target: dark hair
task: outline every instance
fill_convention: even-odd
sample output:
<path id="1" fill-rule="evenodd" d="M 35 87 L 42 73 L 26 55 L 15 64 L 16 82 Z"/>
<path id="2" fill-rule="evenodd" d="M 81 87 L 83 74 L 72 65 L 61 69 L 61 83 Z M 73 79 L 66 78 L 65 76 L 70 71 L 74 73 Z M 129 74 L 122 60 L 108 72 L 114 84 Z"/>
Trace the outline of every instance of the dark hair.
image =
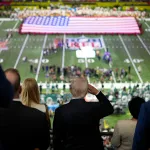
<path id="1" fill-rule="evenodd" d="M 21 78 L 19 73 L 17 69 L 12 68 L 8 68 L 10 69 L 5 70 L 5 74 L 9 72 L 10 72 L 16 75 L 17 78 L 16 79 L 14 84 L 12 85 L 14 89 L 14 93 L 15 93 L 19 90 L 20 86 Z"/>
<path id="2" fill-rule="evenodd" d="M 133 117 L 133 118 L 138 119 L 139 111 L 140 113 L 140 108 L 143 103 L 145 103 L 145 100 L 143 98 L 137 97 L 135 97 L 131 99 L 131 102 L 130 100 L 128 104 L 129 110 L 130 112 Z"/>

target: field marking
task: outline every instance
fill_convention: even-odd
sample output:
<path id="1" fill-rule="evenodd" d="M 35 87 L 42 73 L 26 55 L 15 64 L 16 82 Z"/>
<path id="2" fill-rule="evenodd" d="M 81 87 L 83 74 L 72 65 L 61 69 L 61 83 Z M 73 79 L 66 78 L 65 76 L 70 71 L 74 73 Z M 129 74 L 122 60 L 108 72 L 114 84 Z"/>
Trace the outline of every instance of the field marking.
<path id="1" fill-rule="evenodd" d="M 24 49 L 29 37 L 29 33 L 26 37 L 26 38 L 22 46 L 22 47 L 18 56 L 15 64 L 14 67 L 15 69 L 17 66 L 19 61 Z"/>
<path id="2" fill-rule="evenodd" d="M 135 70 L 135 72 L 136 72 L 141 83 L 143 83 L 143 81 L 135 65 L 129 52 L 121 36 L 119 34 L 119 37 L 122 43 L 127 54 L 130 60 L 130 61 L 132 64 Z"/>
<path id="3" fill-rule="evenodd" d="M 101 38 L 103 41 L 105 53 L 107 51 L 106 48 L 105 42 L 102 34 L 101 37 Z M 116 83 L 116 80 L 113 70 L 112 70 L 112 74 L 114 82 Z M 109 62 L 109 67 L 112 69 L 112 66 Z"/>
<path id="4" fill-rule="evenodd" d="M 87 56 L 86 58 L 85 56 L 85 65 L 87 69 L 88 67 Z"/>
<path id="5" fill-rule="evenodd" d="M 86 68 L 88 68 L 88 64 L 87 57 L 85 57 L 85 64 Z M 87 78 L 87 79 L 90 84 L 90 79 L 88 75 Z"/>
<path id="6" fill-rule="evenodd" d="M 150 27 L 147 23 L 148 22 L 144 22 L 149 29 Z"/>
<path id="7" fill-rule="evenodd" d="M 0 23 L 0 27 L 2 25 L 3 21 L 1 21 Z"/>
<path id="8" fill-rule="evenodd" d="M 150 56 L 150 52 L 145 44 L 139 35 L 137 35 L 138 38 L 142 44 L 145 49 L 148 53 Z"/>
<path id="9" fill-rule="evenodd" d="M 38 80 L 38 76 L 39 74 L 42 61 L 43 55 L 43 50 L 45 47 L 48 35 L 46 33 L 44 40 L 41 53 L 39 62 L 37 70 L 35 80 L 36 78 L 36 82 Z"/>
<path id="10" fill-rule="evenodd" d="M 20 22 L 18 21 L 17 21 L 12 30 L 14 30 L 18 24 Z M 5 41 L 6 42 L 8 42 L 9 38 L 10 40 L 11 34 L 9 34 L 9 35 Z"/>
<path id="11" fill-rule="evenodd" d="M 19 22 L 20 21 L 17 21 L 13 28 L 13 30 L 14 30 Z M 11 36 L 10 34 L 5 41 L 6 42 L 8 42 Z M 0 50 L 0 55 L 2 51 L 3 50 Z M 4 22 L 2 20 L 2 23 L 0 25 Z"/>
<path id="12" fill-rule="evenodd" d="M 63 40 L 63 47 L 62 60 L 62 75 L 64 78 L 64 64 L 65 66 L 64 61 L 65 57 L 65 53 L 66 39 L 66 35 L 64 33 Z"/>

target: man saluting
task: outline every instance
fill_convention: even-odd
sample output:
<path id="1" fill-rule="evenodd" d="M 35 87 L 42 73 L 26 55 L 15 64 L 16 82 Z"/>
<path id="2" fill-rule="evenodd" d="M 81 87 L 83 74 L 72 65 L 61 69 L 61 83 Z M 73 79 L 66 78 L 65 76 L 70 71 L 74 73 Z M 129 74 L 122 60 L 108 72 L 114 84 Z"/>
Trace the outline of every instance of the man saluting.
<path id="1" fill-rule="evenodd" d="M 89 84 L 88 83 L 87 79 L 83 78 L 79 77 L 81 78 L 76 78 L 71 81 L 70 90 L 71 93 L 73 97 L 70 103 L 64 105 L 59 107 L 55 112 L 54 122 L 53 126 L 54 138 L 54 150 L 104 150 L 102 141 L 101 136 L 99 130 L 99 121 L 100 119 L 109 115 L 113 113 L 113 108 L 108 99 L 104 96 L 102 92 L 99 92 L 96 88 Z M 84 98 L 88 92 L 96 96 L 99 101 L 97 102 L 86 102 Z"/>

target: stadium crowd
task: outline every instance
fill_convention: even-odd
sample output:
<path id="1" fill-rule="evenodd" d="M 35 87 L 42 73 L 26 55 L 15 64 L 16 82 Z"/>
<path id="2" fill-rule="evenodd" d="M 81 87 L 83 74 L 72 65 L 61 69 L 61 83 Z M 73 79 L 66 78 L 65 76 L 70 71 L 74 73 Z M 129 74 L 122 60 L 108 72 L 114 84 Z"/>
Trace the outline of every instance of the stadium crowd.
<path id="1" fill-rule="evenodd" d="M 38 9 L 36 8 L 32 10 L 27 8 L 23 10 L 16 9 L 14 13 L 12 13 L 11 18 L 15 18 L 24 19 L 31 16 L 69 16 L 79 16 L 96 17 L 110 17 L 112 16 L 117 17 L 121 17 L 130 16 L 138 18 L 143 18 L 147 16 L 147 13 L 144 11 L 132 10 L 122 11 L 121 8 L 112 8 L 114 9 L 98 7 L 94 8 L 95 9 L 88 7 L 90 6 L 84 7 L 72 7 L 74 8 L 67 6 L 62 6 L 60 5 L 56 7 L 52 6 L 47 8 L 48 9 Z"/>
<path id="2" fill-rule="evenodd" d="M 52 127 L 50 121 L 49 116 L 46 105 L 40 103 L 40 96 L 37 83 L 35 79 L 29 78 L 25 79 L 21 87 L 20 82 L 21 80 L 19 72 L 15 69 L 9 68 L 4 73 L 0 66 L 0 150 L 47 150 L 50 145 L 50 141 L 52 138 L 49 131 Z M 99 129 L 99 120 L 113 113 L 114 109 L 112 105 L 106 96 L 100 91 L 93 86 L 89 84 L 86 78 L 82 77 L 76 77 L 71 80 L 70 89 L 71 95 L 72 93 L 72 98 L 70 102 L 61 106 L 56 109 L 54 117 L 53 126 L 53 144 L 54 150 L 80 150 L 87 149 L 104 150 L 104 148 Z M 112 141 L 112 145 L 119 150 L 127 150 L 131 149 L 136 150 L 148 150 L 150 147 L 149 140 L 150 130 L 149 125 L 150 121 L 149 116 L 150 112 L 150 102 L 145 103 L 145 99 L 138 97 L 132 97 L 128 104 L 130 113 L 133 116 L 132 119 L 119 121 L 116 125 L 113 136 Z M 92 101 L 88 101 L 84 98 L 87 93 L 89 93 L 96 96 L 97 102 Z M 109 141 L 105 140 L 105 144 L 109 147 Z M 119 95 L 116 90 L 115 96 Z M 125 87 L 122 91 L 126 91 Z M 138 89 L 138 84 L 135 89 Z"/>

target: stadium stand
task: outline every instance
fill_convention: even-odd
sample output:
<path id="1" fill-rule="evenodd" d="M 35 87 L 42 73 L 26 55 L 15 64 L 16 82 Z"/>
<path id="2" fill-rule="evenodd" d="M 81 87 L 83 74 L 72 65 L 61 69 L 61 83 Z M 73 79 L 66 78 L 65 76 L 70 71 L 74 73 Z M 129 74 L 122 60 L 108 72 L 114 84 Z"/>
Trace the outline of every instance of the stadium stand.
<path id="1" fill-rule="evenodd" d="M 55 114 L 55 110 L 62 105 L 69 103 L 72 97 L 68 90 L 70 86 L 70 80 L 75 77 L 87 77 L 90 82 L 104 92 L 114 109 L 113 115 L 100 120 L 99 127 L 105 150 L 115 150 L 111 143 L 111 138 L 113 134 L 115 125 L 117 120 L 126 119 L 130 119 L 131 116 L 128 110 L 128 102 L 134 97 L 138 96 L 146 100 L 146 102 L 150 100 L 150 84 L 145 82 L 150 80 L 148 74 L 150 47 L 149 37 L 150 25 L 149 20 L 150 14 L 148 10 L 150 10 L 150 0 L 66 0 L 2 0 L 0 3 L 0 24 L 1 28 L 0 33 L 0 64 L 6 68 L 12 65 L 14 60 L 18 63 L 17 66 L 15 62 L 14 68 L 19 68 L 22 72 L 24 79 L 29 75 L 30 76 L 35 77 L 38 82 L 42 80 L 39 84 L 41 97 L 40 98 L 41 102 L 48 106 L 51 123 L 52 125 Z M 66 57 L 64 53 L 64 46 L 67 42 L 65 35 L 66 33 L 71 34 L 92 34 L 99 39 L 99 34 L 107 35 L 105 41 L 110 47 L 110 52 L 114 51 L 110 57 L 109 62 L 105 55 L 108 51 L 107 46 L 103 47 L 102 52 L 95 50 L 96 57 L 88 62 L 86 62 L 86 58 L 82 59 L 78 59 L 76 58 L 72 61 L 70 56 L 74 54 L 74 52 L 69 56 L 67 52 L 70 52 L 70 47 L 66 45 Z M 54 150 L 53 145 L 53 129 L 50 129 L 50 148 L 47 150 Z M 131 57 L 140 57 L 143 64 L 139 65 L 139 59 L 133 59 L 133 63 Z M 96 101 L 91 95 L 87 95 L 86 100 L 92 101 L 92 100 Z M 103 21 L 108 22 L 97 27 L 95 27 Z M 113 29 L 112 26 L 117 23 L 118 23 L 117 29 Z M 112 59 L 116 58 L 116 64 L 112 64 Z M 76 45 L 74 46 L 81 51 L 80 47 L 73 41 Z M 87 23 L 89 25 L 85 32 L 83 32 Z M 45 25 L 50 25 L 49 32 L 47 27 L 42 27 Z M 94 61 L 98 61 L 97 66 L 92 64 Z M 79 35 L 72 35 L 72 40 Z M 127 55 L 124 54 L 123 48 L 127 51 Z M 79 21 L 83 22 L 80 24 L 75 23 Z M 104 29 L 96 32 L 99 28 Z M 1 145 L 1 138 L 0 141 L 0 149 L 2 149 Z M 12 57 L 14 55 L 18 56 L 18 58 Z M 131 65 L 133 67 L 130 75 Z M 41 27 L 39 32 L 38 24 Z M 141 55 L 145 50 L 146 54 Z M 54 43 L 58 41 L 58 46 Z M 64 64 L 63 59 L 67 59 Z M 67 28 L 58 28 L 64 26 Z M 0 106 L 2 101 L 0 97 Z M 92 32 L 88 31 L 93 28 Z M 59 35 L 63 32 L 63 36 Z M 21 61 L 17 61 L 19 57 Z M 62 63 L 58 62 L 62 59 Z M 127 65 L 122 64 L 127 62 Z M 10 135 L 15 137 L 15 134 Z M 113 20 L 109 22 L 110 18 Z M 118 64 L 122 62 L 121 66 Z M 123 21 L 127 18 L 126 22 Z M 85 37 L 84 35 L 79 38 Z M 120 56 L 125 55 L 123 58 Z M 91 35 L 87 35 L 89 38 Z M 41 48 L 41 42 L 43 45 Z M 24 47 L 26 50 L 24 53 Z M 128 49 L 132 50 L 128 52 Z M 106 69 L 103 67 L 106 65 Z M 142 76 L 143 80 L 140 77 Z"/>

